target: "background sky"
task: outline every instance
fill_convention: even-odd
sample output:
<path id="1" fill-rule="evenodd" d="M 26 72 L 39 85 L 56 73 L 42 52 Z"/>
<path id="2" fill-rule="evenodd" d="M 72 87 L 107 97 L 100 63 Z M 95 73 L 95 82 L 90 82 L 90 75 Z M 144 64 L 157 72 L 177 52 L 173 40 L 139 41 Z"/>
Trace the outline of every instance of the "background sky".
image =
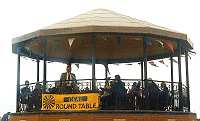
<path id="1" fill-rule="evenodd" d="M 188 34 L 194 44 L 194 50 L 197 54 L 193 56 L 189 63 L 191 92 L 191 111 L 197 113 L 200 118 L 200 98 L 199 94 L 200 88 L 199 72 L 200 64 L 200 43 L 199 39 L 200 31 L 200 2 L 197 0 L 168 0 L 164 1 L 158 0 L 105 0 L 58 0 L 22 0 L 18 1 L 14 0 L 0 0 L 0 53 L 1 57 L 0 62 L 0 116 L 4 113 L 10 111 L 15 113 L 16 93 L 16 75 L 17 55 L 12 54 L 11 43 L 12 38 L 34 31 L 46 26 L 72 17 L 91 10 L 93 9 L 102 8 L 112 10 L 138 19 L 147 21 L 157 25 L 163 26 L 172 29 Z M 21 78 L 22 82 L 27 79 L 30 80 L 36 80 L 36 63 L 29 60 L 22 59 L 22 67 Z M 135 78 L 140 77 L 136 74 L 139 73 L 137 64 L 132 66 L 111 66 L 112 77 L 115 74 L 120 74 L 124 77 L 131 77 L 133 72 Z M 59 64 L 52 64 L 48 64 L 48 74 L 47 79 L 58 79 L 62 71 L 64 71 L 65 65 Z M 160 65 L 160 69 L 153 67 L 149 69 L 151 77 L 155 77 L 156 79 L 160 79 L 164 77 L 169 78 L 169 75 L 166 76 L 166 72 L 169 72 L 169 68 Z M 83 65 L 78 71 L 75 66 L 73 70 L 80 78 L 90 73 L 91 69 L 90 67 L 86 73 L 84 69 L 89 66 Z M 100 77 L 104 72 L 103 66 L 97 66 L 97 76 Z M 122 72 L 128 69 L 132 71 L 123 75 Z"/>

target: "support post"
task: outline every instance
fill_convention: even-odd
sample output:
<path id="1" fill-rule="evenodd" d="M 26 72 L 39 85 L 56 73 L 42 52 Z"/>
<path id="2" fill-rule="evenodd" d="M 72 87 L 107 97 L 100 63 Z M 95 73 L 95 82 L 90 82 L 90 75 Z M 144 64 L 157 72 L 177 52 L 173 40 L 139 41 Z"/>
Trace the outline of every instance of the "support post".
<path id="1" fill-rule="evenodd" d="M 40 61 L 41 60 L 37 59 L 37 82 L 39 82 L 39 65 Z"/>
<path id="2" fill-rule="evenodd" d="M 143 62 L 142 60 L 140 64 L 141 66 L 141 78 L 142 86 L 141 84 L 143 90 L 144 87 L 144 82 L 143 84 L 144 76 L 144 71 L 143 66 Z"/>
<path id="3" fill-rule="evenodd" d="M 188 51 L 186 51 L 185 54 L 185 61 L 186 75 L 186 79 L 187 93 L 187 102 L 188 110 L 190 113 L 190 91 L 189 78 L 189 74 L 188 61 Z"/>
<path id="4" fill-rule="evenodd" d="M 105 78 L 107 81 L 108 75 L 108 64 L 105 64 Z"/>
<path id="5" fill-rule="evenodd" d="M 142 96 L 142 100 L 141 107 L 145 106 L 144 105 L 144 101 L 143 103 L 144 100 L 143 98 L 144 92 L 144 71 L 143 62 L 142 60 L 140 64 L 141 66 L 141 84 L 142 90 L 142 94 L 141 98 Z"/>
<path id="6" fill-rule="evenodd" d="M 145 85 L 143 86 L 146 86 L 147 80 L 147 43 L 149 40 L 149 38 L 145 36 L 143 42 L 143 50 L 144 60 L 143 58 L 144 66 L 144 80 L 145 82 L 144 81 Z"/>
<path id="7" fill-rule="evenodd" d="M 174 80 L 173 67 L 173 58 L 171 54 L 170 58 L 171 72 L 171 87 L 172 99 L 171 98 L 172 104 L 172 112 L 174 109 Z"/>
<path id="8" fill-rule="evenodd" d="M 95 43 L 96 39 L 95 41 L 95 35 L 92 35 L 92 39 L 91 37 L 92 41 L 92 91 L 95 91 L 96 89 L 96 82 L 95 69 L 96 58 L 95 54 L 96 46 L 96 41 Z"/>
<path id="9" fill-rule="evenodd" d="M 18 52 L 17 63 L 17 91 L 16 104 L 16 112 L 19 112 L 20 104 L 19 106 L 20 98 L 20 55 Z"/>
<path id="10" fill-rule="evenodd" d="M 178 42 L 178 67 L 179 81 L 178 89 L 179 93 L 179 110 L 182 111 L 183 111 L 183 104 L 182 89 L 182 79 L 181 64 L 181 44 L 179 40 Z"/>
<path id="11" fill-rule="evenodd" d="M 43 92 L 47 92 L 46 91 L 47 84 L 46 86 L 47 83 L 46 76 L 47 71 L 46 73 L 47 69 L 46 63 L 47 49 L 47 40 L 44 40 L 44 51 L 43 55 L 44 53 L 43 60 Z"/>

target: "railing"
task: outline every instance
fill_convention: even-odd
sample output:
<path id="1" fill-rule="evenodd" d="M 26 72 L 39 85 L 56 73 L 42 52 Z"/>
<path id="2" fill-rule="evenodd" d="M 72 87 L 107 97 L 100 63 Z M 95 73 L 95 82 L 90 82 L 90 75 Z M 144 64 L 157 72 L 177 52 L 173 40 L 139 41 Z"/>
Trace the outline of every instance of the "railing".
<path id="1" fill-rule="evenodd" d="M 122 103 L 118 101 L 118 103 L 120 103 L 124 105 L 127 105 L 128 108 L 122 108 L 120 109 L 135 110 L 160 110 L 160 108 L 152 108 L 151 106 L 149 107 L 148 105 L 152 105 L 152 104 L 148 102 L 149 98 L 147 98 L 146 91 L 146 89 L 141 85 L 139 89 L 140 94 L 139 95 L 139 96 L 134 95 L 130 95 L 133 93 L 130 93 L 132 88 L 132 84 L 140 82 L 140 83 L 145 82 L 138 79 L 122 79 L 123 83 L 124 82 L 127 92 L 125 97 L 127 97 L 127 100 L 123 100 Z M 172 83 L 167 81 L 162 81 L 152 80 L 156 85 L 158 90 L 161 90 L 161 83 L 164 82 L 165 82 L 167 89 L 168 87 L 169 93 L 169 104 L 163 109 L 162 110 L 170 111 L 174 111 L 179 110 L 179 99 L 178 82 L 173 82 L 173 89 L 175 90 L 170 90 L 172 89 L 171 87 Z M 92 80 L 90 79 L 78 79 L 76 85 L 79 87 L 78 92 L 78 93 L 85 92 L 92 92 Z M 96 92 L 99 92 L 101 95 L 103 101 L 103 93 L 105 85 L 105 79 L 96 79 L 96 84 L 97 88 Z M 183 99 L 183 107 L 184 105 L 183 111 L 187 111 L 188 110 L 187 103 L 187 94 L 186 90 L 187 88 L 184 84 L 183 86 Z M 60 82 L 57 80 L 55 81 L 47 81 L 47 86 L 45 92 L 46 93 L 47 93 L 54 87 L 56 82 Z M 105 108 L 105 106 L 101 105 L 102 109 L 107 109 L 112 110 L 112 109 L 116 110 L 121 108 L 118 105 L 117 107 L 113 106 L 109 107 L 110 108 Z M 30 83 L 30 87 L 32 93 L 35 88 L 36 84 L 36 83 Z M 22 103 L 21 105 L 21 111 L 25 111 L 26 110 Z M 21 90 L 24 86 L 26 85 L 21 85 Z M 160 93 L 160 91 L 158 91 L 157 94 L 158 96 Z M 160 99 L 157 99 L 158 103 L 160 102 Z M 112 81 L 115 79 L 111 79 L 108 81 Z M 117 101 L 117 99 L 113 99 L 111 100 Z M 42 82 L 38 82 L 41 84 L 42 84 Z M 142 103 L 139 104 L 138 101 Z M 30 111 L 34 110 L 35 106 L 32 110 Z M 126 103 L 123 102 L 125 101 Z"/>

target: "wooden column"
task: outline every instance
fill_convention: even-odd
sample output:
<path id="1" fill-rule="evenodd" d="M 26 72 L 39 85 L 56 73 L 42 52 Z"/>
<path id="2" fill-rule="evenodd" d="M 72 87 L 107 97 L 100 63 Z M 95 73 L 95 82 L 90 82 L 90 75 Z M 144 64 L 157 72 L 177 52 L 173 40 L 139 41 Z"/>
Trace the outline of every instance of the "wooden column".
<path id="1" fill-rule="evenodd" d="M 186 75 L 186 79 L 187 93 L 187 98 L 188 110 L 190 113 L 190 91 L 189 78 L 189 74 L 188 61 L 188 51 L 186 51 L 185 54 L 185 61 Z"/>

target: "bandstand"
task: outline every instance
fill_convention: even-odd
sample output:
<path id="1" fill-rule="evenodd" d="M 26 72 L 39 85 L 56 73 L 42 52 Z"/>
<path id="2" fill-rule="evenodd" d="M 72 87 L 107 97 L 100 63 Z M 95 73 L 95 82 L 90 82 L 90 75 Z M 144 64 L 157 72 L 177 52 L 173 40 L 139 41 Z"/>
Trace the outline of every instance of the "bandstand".
<path id="1" fill-rule="evenodd" d="M 108 10 L 102 9 L 96 9 L 67 20 L 51 25 L 39 30 L 13 39 L 12 44 L 12 52 L 17 54 L 17 79 L 16 112 L 11 114 L 10 121 L 192 121 L 196 120 L 196 114 L 190 111 L 190 102 L 188 58 L 189 54 L 193 48 L 193 44 L 188 38 L 186 34 L 181 33 L 143 21 Z M 27 105 L 22 102 L 21 90 L 26 86 L 20 82 L 20 68 L 23 63 L 19 63 L 22 57 L 30 58 L 36 62 L 37 70 L 37 79 L 34 83 L 30 83 L 31 91 L 35 90 L 38 84 L 40 91 L 36 93 L 40 104 L 37 109 L 33 105 L 32 110 L 27 111 L 24 107 Z M 47 80 L 47 62 L 60 62 L 68 65 L 75 64 L 90 64 L 92 69 L 92 78 L 88 79 L 73 79 L 71 78 L 57 81 Z M 112 88 L 111 82 L 115 83 L 116 78 L 108 78 L 108 65 L 126 63 L 140 63 L 141 79 L 121 79 L 127 92 L 119 95 L 119 97 L 113 94 Z M 170 61 L 170 70 L 171 80 L 152 80 L 148 78 L 147 63 L 153 60 L 166 59 L 167 57 Z M 169 96 L 167 105 L 163 106 L 159 105 L 160 100 L 155 107 L 151 102 L 153 97 L 148 89 L 152 89 L 149 85 L 153 83 L 160 94 L 160 89 L 159 85 L 165 84 L 169 91 L 168 96 Z M 128 85 L 133 85 L 134 82 L 141 85 L 139 87 L 139 95 L 134 96 L 131 101 L 128 92 L 129 90 Z M 95 68 L 95 64 L 101 64 L 105 66 L 105 76 L 100 79 L 96 78 L 96 71 L 103 71 Z M 41 61 L 43 68 L 43 81 L 39 79 L 40 74 L 39 69 Z M 56 92 L 48 91 L 57 86 L 56 84 L 63 88 Z M 174 68 L 178 69 L 178 80 L 174 80 Z M 76 86 L 67 90 L 66 82 Z M 178 58 L 176 67 L 174 65 L 174 58 Z M 108 94 L 104 97 L 110 97 L 103 100 L 105 90 Z M 183 82 L 183 74 L 186 78 L 184 86 Z M 185 72 L 181 72 L 184 64 Z M 106 83 L 109 85 L 109 88 L 105 87 Z M 184 59 L 185 64 L 180 60 Z M 67 72 L 63 74 L 67 74 L 72 74 Z M 111 100 L 113 101 L 107 104 Z M 123 85 L 118 87 L 123 87 Z"/>

